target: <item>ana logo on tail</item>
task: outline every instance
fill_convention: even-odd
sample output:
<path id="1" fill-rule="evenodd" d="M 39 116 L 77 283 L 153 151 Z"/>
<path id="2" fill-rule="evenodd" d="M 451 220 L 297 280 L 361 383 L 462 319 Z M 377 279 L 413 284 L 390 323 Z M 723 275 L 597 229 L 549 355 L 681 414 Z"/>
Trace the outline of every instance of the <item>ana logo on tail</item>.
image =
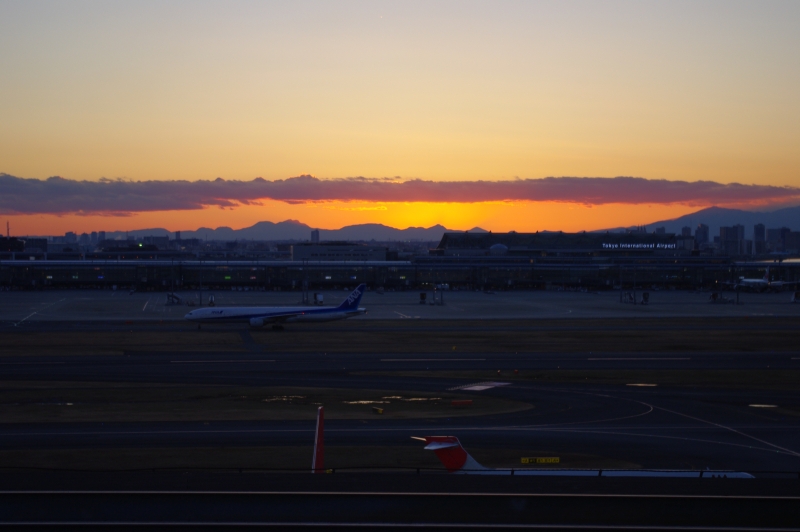
<path id="1" fill-rule="evenodd" d="M 359 299 L 362 294 L 362 290 L 361 286 L 357 287 L 348 297 L 346 301 L 348 305 L 352 305 L 353 303 Z"/>
<path id="2" fill-rule="evenodd" d="M 361 289 L 360 291 L 357 287 L 354 292 L 348 296 L 347 301 L 348 304 L 352 305 L 354 300 L 355 302 L 361 294 Z"/>
<path id="3" fill-rule="evenodd" d="M 346 298 L 339 307 L 340 310 L 352 310 L 357 308 L 366 289 L 366 285 L 362 283 Z"/>

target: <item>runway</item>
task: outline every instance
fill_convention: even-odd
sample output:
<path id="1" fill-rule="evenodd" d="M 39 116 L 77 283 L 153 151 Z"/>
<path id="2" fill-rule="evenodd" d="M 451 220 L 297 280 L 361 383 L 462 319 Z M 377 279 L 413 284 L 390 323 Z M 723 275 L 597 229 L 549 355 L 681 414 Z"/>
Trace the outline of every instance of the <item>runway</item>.
<path id="1" fill-rule="evenodd" d="M 523 319 L 622 318 L 648 318 L 775 316 L 800 317 L 800 304 L 792 303 L 792 295 L 789 291 L 773 293 L 741 292 L 722 292 L 725 297 L 740 304 L 714 304 L 710 302 L 711 292 L 679 291 L 655 291 L 646 289 L 637 291 L 638 301 L 645 290 L 649 293 L 648 304 L 622 304 L 620 291 L 581 292 L 533 291 L 501 291 L 488 293 L 475 291 L 441 291 L 444 305 L 431 305 L 433 291 L 366 292 L 360 305 L 368 310 L 362 321 L 381 320 L 412 321 L 417 320 Z M 187 306 L 186 302 L 207 304 L 208 296 L 213 295 L 217 306 L 283 306 L 302 305 L 302 293 L 295 291 L 278 292 L 256 291 L 187 291 L 178 293 L 185 303 L 176 305 L 168 303 L 167 292 L 135 292 L 104 290 L 51 290 L 30 292 L 2 292 L 5 305 L 0 308 L 0 321 L 18 325 L 40 322 L 75 321 L 86 322 L 116 320 L 120 321 L 145 320 L 180 323 L 185 314 L 196 307 Z M 336 306 L 349 294 L 350 290 L 334 291 L 323 291 L 325 303 Z M 424 292 L 427 296 L 425 304 L 420 304 L 420 295 Z"/>
<path id="2" fill-rule="evenodd" d="M 370 405 L 343 408 L 339 397 L 330 406 L 327 436 L 330 448 L 392 448 L 398 452 L 394 465 L 432 465 L 429 457 L 409 437 L 443 433 L 455 435 L 491 465 L 515 467 L 527 452 L 564 455 L 563 467 L 604 467 L 800 471 L 800 350 L 795 339 L 800 306 L 789 304 L 785 294 L 740 294 L 741 305 L 711 305 L 706 293 L 654 292 L 649 306 L 620 304 L 617 293 L 447 292 L 444 306 L 418 305 L 416 293 L 365 294 L 362 304 L 371 310 L 366 317 L 335 323 L 288 326 L 283 333 L 234 325 L 197 327 L 180 319 L 188 307 L 167 304 L 164 294 L 103 291 L 7 292 L 7 304 L 0 309 L 0 370 L 5 387 L 0 393 L 3 416 L 0 465 L 55 462 L 18 454 L 25 451 L 150 449 L 269 448 L 289 449 L 311 445 L 312 403 L 272 416 L 270 406 L 258 402 L 274 390 L 305 396 L 309 390 L 348 390 L 350 402 L 379 395 L 424 393 L 474 401 L 474 410 L 447 410 L 448 398 L 428 415 L 424 410 L 409 412 L 387 403 L 385 417 L 374 416 Z M 217 304 L 296 304 L 297 292 L 232 292 L 216 294 Z M 341 467 L 359 467 L 357 451 Z M 377 451 L 363 466 L 381 466 Z M 195 465 L 206 467 L 215 460 L 206 457 Z M 287 458 L 286 467 L 306 467 Z M 250 398 L 236 404 L 236 394 Z M 272 467 L 264 460 L 253 467 Z"/>
<path id="3" fill-rule="evenodd" d="M 222 530 L 246 527 L 324 529 L 495 529 L 520 525 L 594 531 L 603 526 L 659 527 L 664 530 L 790 528 L 798 524 L 797 501 L 800 493 L 800 357 L 793 315 L 605 318 L 601 313 L 590 318 L 506 319 L 375 319 L 290 327 L 280 332 L 236 325 L 196 328 L 179 320 L 145 319 L 44 319 L 38 313 L 24 321 L 0 322 L 0 526 L 47 530 L 60 527 L 133 528 L 144 526 L 191 528 L 201 521 Z M 450 476 L 414 436 L 455 435 L 477 461 L 488 467 L 512 468 L 725 470 L 751 472 L 753 480 Z M 325 405 L 325 466 L 333 475 L 309 475 L 317 405 Z M 558 465 L 524 465 L 524 457 L 558 457 Z M 453 406 L 452 400 L 473 402 L 467 407 Z"/>
<path id="4" fill-rule="evenodd" d="M 556 370 L 599 372 L 618 371 L 644 371 L 653 376 L 665 371 L 691 372 L 723 369 L 783 371 L 800 368 L 800 361 L 792 353 L 735 355 L 715 354 L 624 356 L 544 353 L 519 355 L 487 353 L 467 357 L 365 354 L 320 355 L 229 353 L 154 353 L 132 355 L 79 357 L 2 357 L 4 382 L 52 381 L 230 386 L 279 387 L 398 390 L 439 393 L 455 389 L 465 397 L 493 397 L 526 403 L 532 407 L 518 412 L 470 417 L 403 419 L 383 419 L 372 415 L 365 406 L 363 419 L 329 419 L 326 434 L 327 446 L 419 446 L 409 437 L 434 434 L 457 435 L 465 446 L 491 458 L 491 449 L 510 449 L 530 452 L 583 455 L 644 468 L 701 469 L 732 469 L 756 472 L 800 471 L 800 417 L 795 409 L 799 399 L 796 388 L 760 389 L 663 385 L 656 382 L 589 384 L 518 378 L 541 371 Z M 101 423 L 47 422 L 2 424 L 1 450 L 121 448 L 309 446 L 313 436 L 313 422 L 298 420 L 229 420 L 126 422 L 116 419 Z M 464 391 L 463 386 L 477 380 L 458 376 L 459 372 L 486 374 L 509 384 L 480 391 Z"/>
<path id="5" fill-rule="evenodd" d="M 733 370 L 762 369 L 800 369 L 800 351 L 760 353 L 688 353 L 684 351 L 660 353 L 603 352 L 565 353 L 513 353 L 471 352 L 467 355 L 406 353 L 386 355 L 382 353 L 281 353 L 258 350 L 260 352 L 131 352 L 118 355 L 96 355 L 89 357 L 63 356 L 8 356 L 0 358 L 4 379 L 68 379 L 138 380 L 156 378 L 165 382 L 200 382 L 212 375 L 219 383 L 250 382 L 263 385 L 263 375 L 272 378 L 300 373 L 302 378 L 319 374 L 331 378 L 330 373 L 374 371 L 483 371 L 500 370 L 513 377 L 513 370 L 545 370 L 564 369 L 587 370 L 688 370 L 724 369 Z"/>

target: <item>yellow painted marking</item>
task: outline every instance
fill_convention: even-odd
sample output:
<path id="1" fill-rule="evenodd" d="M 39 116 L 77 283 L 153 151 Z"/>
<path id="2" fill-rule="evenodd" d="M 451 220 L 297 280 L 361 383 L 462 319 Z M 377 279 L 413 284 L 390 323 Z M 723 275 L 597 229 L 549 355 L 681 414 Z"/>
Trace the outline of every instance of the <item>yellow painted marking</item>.
<path id="1" fill-rule="evenodd" d="M 520 459 L 522 464 L 551 464 L 560 463 L 560 457 L 524 457 Z"/>

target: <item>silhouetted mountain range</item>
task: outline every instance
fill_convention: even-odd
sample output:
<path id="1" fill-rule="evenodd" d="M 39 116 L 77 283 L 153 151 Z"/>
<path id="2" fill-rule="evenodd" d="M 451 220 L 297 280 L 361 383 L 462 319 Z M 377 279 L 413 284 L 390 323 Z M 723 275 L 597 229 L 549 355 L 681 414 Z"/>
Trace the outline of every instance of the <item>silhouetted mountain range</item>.
<path id="1" fill-rule="evenodd" d="M 196 230 L 181 230 L 181 239 L 198 238 L 204 240 L 223 240 L 228 241 L 239 240 L 276 241 L 308 241 L 314 228 L 295 220 L 287 220 L 279 223 L 259 222 L 252 226 L 236 230 L 228 227 L 219 227 L 215 229 L 201 227 Z M 354 241 L 424 241 L 429 242 L 441 240 L 443 233 L 453 231 L 438 224 L 429 228 L 413 227 L 398 229 L 380 224 L 363 224 L 348 226 L 335 230 L 320 229 L 320 241 L 337 241 L 341 240 Z M 174 239 L 174 233 L 162 228 L 152 228 L 122 232 L 106 232 L 106 239 L 124 238 L 126 234 L 133 237 L 154 236 L 168 236 Z M 472 228 L 470 232 L 486 232 L 480 228 Z"/>
<path id="2" fill-rule="evenodd" d="M 660 221 L 646 224 L 647 229 L 650 233 L 658 227 L 665 227 L 667 233 L 673 233 L 680 234 L 683 227 L 688 226 L 692 228 L 692 235 L 699 224 L 705 224 L 709 226 L 709 235 L 713 237 L 719 235 L 719 227 L 724 226 L 732 226 L 739 223 L 745 227 L 745 238 L 752 239 L 754 231 L 754 224 L 763 223 L 768 228 L 774 228 L 787 227 L 794 231 L 800 230 L 800 206 L 769 212 L 757 212 L 715 207 L 708 208 L 670 220 Z M 607 229 L 612 232 L 625 230 L 626 228 Z"/>
<path id="3" fill-rule="evenodd" d="M 683 226 L 692 227 L 692 235 L 699 223 L 708 224 L 712 236 L 718 235 L 720 226 L 744 225 L 746 238 L 753 238 L 753 226 L 761 222 L 768 228 L 788 227 L 793 230 L 800 230 L 800 205 L 771 212 L 756 212 L 716 207 L 707 208 L 678 218 L 645 224 L 649 232 L 658 227 L 665 227 L 667 233 L 680 233 Z M 208 228 L 202 227 L 196 230 L 181 230 L 181 237 L 185 239 L 196 238 L 206 240 L 308 241 L 314 228 L 296 220 L 288 220 L 276 223 L 264 221 L 249 227 L 236 230 L 228 227 Z M 437 225 L 428 228 L 418 227 L 398 229 L 380 224 L 362 224 L 347 226 L 334 230 L 320 229 L 320 241 L 423 241 L 430 242 L 439 241 L 445 232 L 462 232 Z M 174 232 L 161 228 L 127 231 L 128 235 L 133 237 L 154 236 L 169 236 L 174 239 Z M 124 238 L 127 232 L 107 232 L 107 239 Z M 625 226 L 593 232 L 625 231 Z M 483 228 L 475 227 L 468 232 L 486 232 Z"/>

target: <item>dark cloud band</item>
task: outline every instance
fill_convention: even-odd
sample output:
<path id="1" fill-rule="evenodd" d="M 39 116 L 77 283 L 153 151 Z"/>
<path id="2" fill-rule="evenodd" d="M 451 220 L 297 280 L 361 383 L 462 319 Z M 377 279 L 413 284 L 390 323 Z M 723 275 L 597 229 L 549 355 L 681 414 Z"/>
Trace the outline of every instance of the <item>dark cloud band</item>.
<path id="1" fill-rule="evenodd" d="M 681 204 L 695 206 L 787 205 L 800 202 L 800 188 L 757 185 L 725 184 L 709 181 L 685 182 L 628 177 L 598 178 L 556 177 L 494 181 L 447 181 L 375 179 L 367 178 L 319 179 L 308 175 L 270 181 L 259 178 L 249 181 L 224 180 L 172 181 L 132 181 L 118 180 L 82 181 L 53 177 L 44 180 L 20 178 L 0 173 L 0 214 L 99 214 L 124 215 L 138 212 L 199 209 L 210 206 L 229 207 L 252 204 L 269 199 L 292 203 L 330 201 L 474 203 L 492 201 L 549 201 L 595 205 L 614 203 L 631 204 Z"/>

